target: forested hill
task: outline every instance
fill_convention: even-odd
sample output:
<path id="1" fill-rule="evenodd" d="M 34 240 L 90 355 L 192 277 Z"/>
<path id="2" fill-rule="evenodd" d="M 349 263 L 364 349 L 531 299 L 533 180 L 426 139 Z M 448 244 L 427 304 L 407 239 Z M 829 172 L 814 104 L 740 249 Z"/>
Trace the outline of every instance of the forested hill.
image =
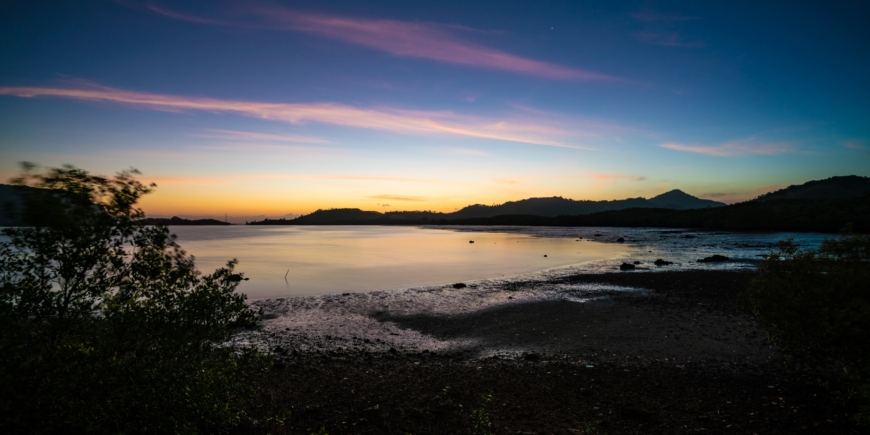
<path id="1" fill-rule="evenodd" d="M 810 199 L 823 200 L 852 197 L 861 195 L 866 193 L 870 193 L 870 177 L 853 176 L 846 176 L 832 177 L 827 179 L 811 181 L 800 185 L 792 185 L 787 188 L 768 193 L 760 196 L 755 200 L 759 201 L 765 201 L 777 199 Z"/>

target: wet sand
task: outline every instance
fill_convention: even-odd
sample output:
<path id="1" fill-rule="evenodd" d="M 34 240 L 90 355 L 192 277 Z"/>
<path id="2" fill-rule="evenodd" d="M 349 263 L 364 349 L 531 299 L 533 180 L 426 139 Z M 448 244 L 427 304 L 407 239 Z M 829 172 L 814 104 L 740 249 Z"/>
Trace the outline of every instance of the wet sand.
<path id="1" fill-rule="evenodd" d="M 469 433 L 472 410 L 480 408 L 485 393 L 494 397 L 489 413 L 496 433 L 581 433 L 596 421 L 602 434 L 663 433 L 860 433 L 847 418 L 855 405 L 836 398 L 842 381 L 834 374 L 787 370 L 752 318 L 734 309 L 734 298 L 752 280 L 752 272 L 676 272 L 581 275 L 548 282 L 514 282 L 486 288 L 440 289 L 396 293 L 339 295 L 318 299 L 257 301 L 269 317 L 256 339 L 275 351 L 280 360 L 270 375 L 257 412 L 291 411 L 293 417 L 285 423 L 250 429 L 278 433 L 309 433 L 323 426 L 331 433 Z M 819 378 L 830 384 L 827 389 L 817 385 Z"/>

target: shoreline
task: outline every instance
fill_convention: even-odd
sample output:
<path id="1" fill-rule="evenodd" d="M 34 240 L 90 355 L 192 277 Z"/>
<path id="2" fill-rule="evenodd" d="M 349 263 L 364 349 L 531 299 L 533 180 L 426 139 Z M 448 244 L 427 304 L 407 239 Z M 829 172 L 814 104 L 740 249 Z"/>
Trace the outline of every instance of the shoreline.
<path id="1" fill-rule="evenodd" d="M 695 433 L 700 430 L 716 433 L 860 433 L 848 417 L 853 406 L 837 398 L 841 380 L 835 373 L 789 371 L 753 320 L 733 307 L 734 298 L 754 276 L 753 272 L 685 271 L 673 272 L 576 275 L 546 282 L 514 282 L 476 299 L 470 287 L 443 297 L 460 303 L 460 310 L 447 310 L 433 294 L 418 294 L 430 303 L 408 307 L 407 299 L 380 299 L 376 294 L 360 305 L 358 293 L 332 298 L 328 306 L 272 305 L 273 313 L 285 308 L 287 314 L 310 311 L 295 327 L 279 316 L 268 320 L 258 333 L 279 361 L 270 373 L 258 411 L 291 411 L 292 417 L 282 425 L 267 425 L 270 433 L 312 433 L 324 425 L 329 433 L 467 433 L 471 409 L 479 409 L 483 395 L 492 394 L 494 433 L 574 433 L 595 422 L 608 434 Z M 820 379 L 830 384 L 828 389 L 817 385 Z M 318 321 L 315 317 L 335 311 Z M 592 295 L 588 300 L 570 300 Z"/>

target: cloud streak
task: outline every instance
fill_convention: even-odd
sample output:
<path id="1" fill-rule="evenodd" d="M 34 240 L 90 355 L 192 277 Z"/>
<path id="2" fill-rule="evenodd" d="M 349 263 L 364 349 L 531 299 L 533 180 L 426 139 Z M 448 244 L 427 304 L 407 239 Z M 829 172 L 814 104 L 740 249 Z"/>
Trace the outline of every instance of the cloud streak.
<path id="1" fill-rule="evenodd" d="M 260 5 L 246 8 L 233 14 L 233 20 L 218 20 L 185 14 L 149 4 L 148 9 L 170 18 L 205 24 L 299 32 L 385 52 L 395 56 L 417 58 L 470 67 L 502 71 L 557 80 L 572 81 L 624 81 L 617 77 L 580 69 L 572 68 L 523 57 L 473 43 L 460 38 L 447 26 L 425 23 L 380 19 L 366 19 L 309 13 L 278 6 L 266 6 Z"/>
<path id="2" fill-rule="evenodd" d="M 447 111 L 425 111 L 389 108 L 361 108 L 332 102 L 312 103 L 278 103 L 221 99 L 146 93 L 104 87 L 88 88 L 14 87 L 1 87 L 0 94 L 25 98 L 52 97 L 121 104 L 129 106 L 170 112 L 191 111 L 201 111 L 215 113 L 226 113 L 298 125 L 309 123 L 317 123 L 411 135 L 434 136 L 448 135 L 498 140 L 556 147 L 590 150 L 590 148 L 565 142 L 577 133 L 561 127 L 546 125 L 546 121 L 510 120 L 460 115 Z"/>
<path id="3" fill-rule="evenodd" d="M 627 174 L 611 173 L 590 173 L 588 177 L 596 180 L 607 181 L 619 181 L 623 180 L 636 181 L 644 181 L 648 178 L 644 176 L 639 176 Z"/>
<path id="4" fill-rule="evenodd" d="M 411 196 L 387 195 L 376 195 L 374 196 L 369 196 L 369 198 L 374 199 L 390 200 L 394 201 L 415 202 L 423 202 L 427 200 L 423 197 Z"/>
<path id="5" fill-rule="evenodd" d="M 193 134 L 192 136 L 198 137 L 229 140 L 242 140 L 251 141 L 274 142 L 300 143 L 317 144 L 325 144 L 330 142 L 320 138 L 296 135 L 283 135 L 252 132 L 236 131 L 216 129 L 208 129 L 205 133 Z"/>
<path id="6" fill-rule="evenodd" d="M 661 147 L 673 150 L 687 152 L 723 157 L 726 156 L 749 155 L 753 154 L 758 155 L 774 155 L 792 152 L 794 151 L 794 147 L 786 143 L 767 143 L 755 145 L 750 141 L 730 142 L 714 146 L 690 145 L 675 143 L 670 143 L 660 144 Z"/>
<path id="7" fill-rule="evenodd" d="M 700 41 L 683 41 L 678 33 L 670 32 L 671 33 L 651 32 L 641 32 L 636 35 L 639 40 L 645 43 L 667 47 L 681 47 L 690 48 L 705 47 L 704 43 Z"/>

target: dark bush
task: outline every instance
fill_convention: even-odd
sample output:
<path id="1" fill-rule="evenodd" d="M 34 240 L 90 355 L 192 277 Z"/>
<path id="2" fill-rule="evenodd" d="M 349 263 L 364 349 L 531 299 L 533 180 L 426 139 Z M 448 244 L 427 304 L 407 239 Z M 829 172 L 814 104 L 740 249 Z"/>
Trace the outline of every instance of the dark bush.
<path id="1" fill-rule="evenodd" d="M 23 176 L 14 182 L 32 186 L 23 199 L 22 219 L 31 226 L 4 229 L 0 247 L 0 432 L 12 433 L 221 433 L 245 420 L 244 407 L 254 388 L 249 379 L 268 362 L 257 351 L 230 344 L 234 327 L 254 324 L 259 315 L 247 307 L 244 296 L 234 292 L 238 282 L 227 278 L 234 274 L 235 259 L 210 275 L 202 275 L 166 228 L 141 225 L 142 211 L 134 207 L 139 198 L 153 189 L 134 180 L 135 171 L 122 172 L 113 178 L 98 177 L 68 166 L 36 175 L 28 165 Z"/>
<path id="2" fill-rule="evenodd" d="M 741 305 L 752 313 L 767 327 L 770 337 L 792 362 L 818 367 L 840 366 L 863 394 L 865 399 L 870 399 L 870 236 L 845 236 L 838 239 L 826 240 L 818 250 L 800 250 L 790 241 L 781 242 L 777 251 L 771 254 L 761 266 L 760 273 L 745 293 L 741 295 Z M 858 419 L 864 423 L 870 422 L 870 405 L 865 404 Z"/>

